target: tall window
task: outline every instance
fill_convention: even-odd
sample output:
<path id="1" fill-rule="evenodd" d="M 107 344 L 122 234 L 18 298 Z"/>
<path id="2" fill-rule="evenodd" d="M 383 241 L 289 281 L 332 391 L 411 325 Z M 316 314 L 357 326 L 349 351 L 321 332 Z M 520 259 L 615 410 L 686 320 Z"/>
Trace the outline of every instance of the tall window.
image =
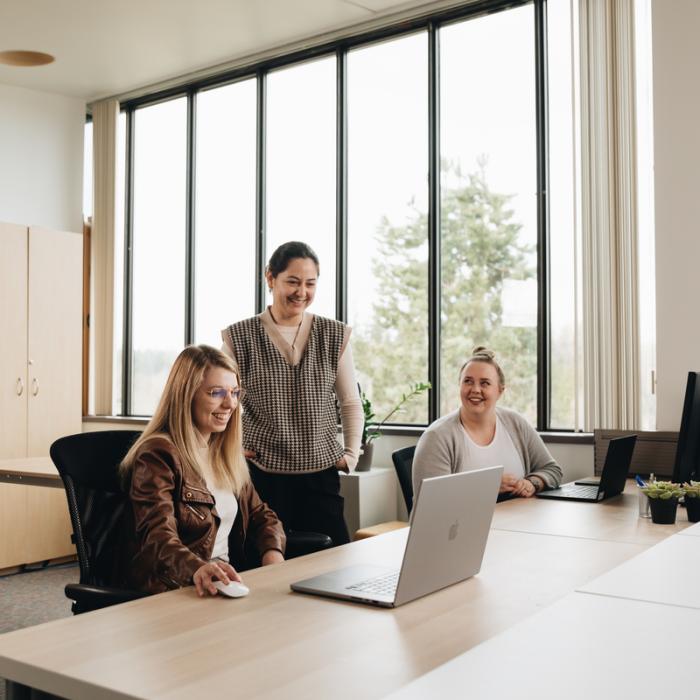
<path id="1" fill-rule="evenodd" d="M 581 425 L 583 413 L 583 396 L 579 389 L 582 371 L 579 345 L 582 341 L 580 255 L 577 251 L 579 224 L 577 220 L 576 180 L 578 143 L 574 136 L 577 130 L 574 116 L 578 99 L 575 76 L 578 70 L 575 47 L 570 40 L 575 34 L 576 18 L 571 9 L 576 5 L 568 0 L 549 0 L 547 6 L 548 33 L 547 38 L 548 63 L 549 153 L 549 179 L 548 194 L 549 216 L 549 247 L 550 265 L 549 296 L 551 339 L 550 354 L 550 428 L 572 428 Z"/>
<path id="2" fill-rule="evenodd" d="M 117 123 L 117 172 L 115 185 L 116 189 L 115 197 L 117 204 L 115 208 L 114 275 L 115 284 L 113 310 L 113 342 L 112 405 L 112 411 L 114 415 L 119 415 L 124 409 L 124 403 L 122 399 L 123 378 L 124 320 L 124 288 L 123 284 L 124 276 L 124 211 L 125 193 L 126 158 L 126 113 L 122 111 L 119 115 Z"/>
<path id="3" fill-rule="evenodd" d="M 458 405 L 457 372 L 476 344 L 494 348 L 506 373 L 508 389 L 503 401 L 535 422 L 537 405 L 537 284 L 536 251 L 537 240 L 536 181 L 537 166 L 535 108 L 534 15 L 530 6 L 456 23 L 440 31 L 441 63 L 441 127 L 442 329 L 441 366 L 443 414 Z"/>
<path id="4" fill-rule="evenodd" d="M 349 321 L 353 327 L 353 347 L 358 378 L 363 389 L 371 399 L 378 416 L 385 415 L 412 383 L 428 381 L 428 317 L 427 313 L 428 279 L 428 189 L 427 33 L 422 33 L 352 51 L 348 57 L 348 295 Z M 412 402 L 401 419 L 425 424 L 428 420 L 427 401 Z"/>
<path id="5" fill-rule="evenodd" d="M 180 98 L 137 110 L 134 116 L 133 211 L 133 264 L 131 412 L 137 416 L 152 413 L 165 382 L 171 364 L 183 346 L 185 310 L 186 156 L 187 99 Z"/>
<path id="6" fill-rule="evenodd" d="M 210 344 L 218 348 L 221 344 L 221 330 L 232 322 L 254 315 L 255 309 L 255 261 L 256 81 L 250 79 L 201 93 L 197 96 L 195 242 L 194 314 L 195 328 L 194 342 Z"/>
<path id="7" fill-rule="evenodd" d="M 330 57 L 271 72 L 267 80 L 267 165 L 266 174 L 267 260 L 276 247 L 290 239 L 307 242 L 319 256 L 321 272 L 318 282 L 314 312 L 335 318 L 335 192 L 336 72 L 335 57 Z"/>
<path id="8" fill-rule="evenodd" d="M 133 142 L 128 167 L 131 253 L 125 256 L 129 316 L 124 319 L 128 404 L 132 414 L 151 413 L 173 358 L 186 342 L 220 343 L 221 328 L 265 308 L 259 276 L 271 252 L 284 241 L 307 241 L 320 254 L 321 274 L 313 312 L 346 321 L 353 327 L 352 344 L 358 379 L 380 417 L 394 405 L 411 384 L 441 377 L 432 400 L 421 396 L 397 420 L 423 425 L 458 406 L 457 372 L 475 344 L 493 347 L 505 368 L 509 385 L 504 402 L 544 428 L 574 428 L 579 409 L 577 352 L 579 307 L 576 236 L 575 52 L 571 44 L 576 31 L 568 0 L 548 0 L 549 15 L 545 23 L 542 2 L 504 3 L 500 11 L 479 15 L 470 7 L 326 47 L 317 52 L 278 59 L 226 75 L 218 85 L 191 85 L 165 102 L 142 98 L 124 107 L 130 115 Z M 539 325 L 542 289 L 549 304 L 546 325 Z M 538 212 L 538 197 L 547 194 L 548 212 Z M 547 88 L 538 91 L 536 75 L 548 76 Z M 439 279 L 439 299 L 431 298 L 432 279 Z M 543 249 L 552 261 L 549 270 L 542 268 Z M 538 378 L 543 347 L 545 376 Z"/>

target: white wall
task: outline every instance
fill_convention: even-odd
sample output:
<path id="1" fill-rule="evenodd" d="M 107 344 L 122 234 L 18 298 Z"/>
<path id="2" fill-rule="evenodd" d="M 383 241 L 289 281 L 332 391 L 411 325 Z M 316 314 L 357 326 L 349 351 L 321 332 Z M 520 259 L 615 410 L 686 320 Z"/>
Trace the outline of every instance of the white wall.
<path id="1" fill-rule="evenodd" d="M 82 100 L 0 84 L 0 220 L 10 222 L 80 232 L 82 228 L 83 134 L 85 119 L 85 102 Z"/>
<path id="2" fill-rule="evenodd" d="M 657 325 L 657 430 L 678 430 L 687 370 L 700 370 L 700 222 L 700 93 L 698 89 L 698 67 L 700 63 L 700 43 L 697 39 L 700 28 L 700 3 L 695 0 L 653 0 L 652 12 L 655 191 Z"/>

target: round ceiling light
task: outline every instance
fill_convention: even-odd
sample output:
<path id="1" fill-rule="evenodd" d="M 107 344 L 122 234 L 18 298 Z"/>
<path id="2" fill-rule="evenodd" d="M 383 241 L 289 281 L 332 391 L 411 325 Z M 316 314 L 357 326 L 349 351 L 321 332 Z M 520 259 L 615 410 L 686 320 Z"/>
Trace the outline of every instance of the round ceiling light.
<path id="1" fill-rule="evenodd" d="M 8 50 L 4 51 L 0 51 L 0 64 L 15 66 L 28 67 L 44 65 L 51 63 L 55 61 L 55 57 L 45 53 L 32 51 L 18 50 Z"/>

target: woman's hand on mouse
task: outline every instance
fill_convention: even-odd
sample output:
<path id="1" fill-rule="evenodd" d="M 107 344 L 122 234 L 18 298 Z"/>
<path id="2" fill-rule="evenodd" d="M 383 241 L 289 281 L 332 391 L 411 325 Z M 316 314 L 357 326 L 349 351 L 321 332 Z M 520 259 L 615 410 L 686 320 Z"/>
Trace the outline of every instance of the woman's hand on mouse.
<path id="1" fill-rule="evenodd" d="M 211 595 L 217 595 L 217 590 L 214 584 L 214 579 L 227 584 L 233 581 L 242 582 L 241 577 L 229 563 L 221 561 L 212 561 L 198 568 L 193 575 L 193 581 L 198 595 L 201 597 L 208 593 Z"/>

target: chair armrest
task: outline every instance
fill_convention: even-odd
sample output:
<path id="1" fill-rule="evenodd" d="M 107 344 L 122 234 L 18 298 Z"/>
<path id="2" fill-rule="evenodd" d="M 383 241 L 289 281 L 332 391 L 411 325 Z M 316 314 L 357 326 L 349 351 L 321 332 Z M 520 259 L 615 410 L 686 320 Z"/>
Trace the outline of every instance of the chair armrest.
<path id="1" fill-rule="evenodd" d="M 72 608 L 73 614 L 78 614 L 91 611 L 145 597 L 149 595 L 143 592 L 107 587 L 96 586 L 85 584 L 66 584 L 65 589 L 65 596 L 75 602 Z"/>
<path id="2" fill-rule="evenodd" d="M 333 540 L 327 535 L 321 533 L 298 531 L 288 531 L 285 557 L 289 559 L 301 556 L 333 547 Z"/>

